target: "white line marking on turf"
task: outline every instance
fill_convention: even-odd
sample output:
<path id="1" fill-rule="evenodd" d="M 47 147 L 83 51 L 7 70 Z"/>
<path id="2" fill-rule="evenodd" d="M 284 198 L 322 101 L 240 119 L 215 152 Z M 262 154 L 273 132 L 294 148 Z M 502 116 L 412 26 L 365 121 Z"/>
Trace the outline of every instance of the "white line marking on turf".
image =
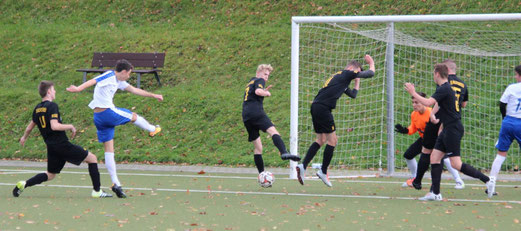
<path id="1" fill-rule="evenodd" d="M 400 197 L 378 196 L 349 195 L 329 194 L 317 194 L 295 193 L 266 192 L 259 192 L 233 191 L 211 190 L 183 189 L 176 189 L 154 188 L 128 188 L 124 188 L 128 190 L 147 191 L 157 191 L 174 192 L 197 193 L 213 193 L 217 194 L 254 195 L 266 195 L 289 196 L 314 197 L 346 198 L 374 199 L 386 199 L 409 200 L 416 200 L 419 198 L 407 197 Z M 467 202 L 490 203 L 508 203 L 521 204 L 521 201 L 495 200 L 486 200 L 464 199 L 445 199 L 449 202 Z M 37 185 L 35 186 L 42 187 L 72 188 L 92 188 L 92 186 L 83 186 L 61 185 Z M 0 183 L 0 186 L 13 186 L 13 183 Z"/>
<path id="2" fill-rule="evenodd" d="M 135 176 L 172 177 L 200 178 L 232 179 L 239 179 L 254 180 L 258 177 L 227 176 L 217 175 L 212 176 L 210 175 L 194 175 L 172 174 L 162 174 L 140 173 L 118 173 L 118 175 Z M 358 178 L 367 178 L 365 177 L 353 176 L 349 179 L 356 179 L 352 181 L 348 180 L 330 180 L 334 182 L 336 181 L 344 183 L 363 183 L 386 184 L 403 184 L 403 181 L 380 181 L 358 180 Z M 0 175 L 15 174 L 31 174 L 43 172 L 36 170 L 27 170 L 5 169 L 0 169 Z M 78 174 L 87 175 L 89 172 L 83 172 L 63 171 L 60 173 L 69 174 Z M 511 188 L 516 188 L 521 187 L 520 185 L 501 185 L 497 184 L 496 187 Z M 477 187 L 485 187 L 485 184 L 468 184 L 467 182 L 466 186 Z M 275 179 L 284 180 L 296 180 L 286 177 L 278 177 Z M 320 179 L 316 178 L 306 178 L 306 180 L 320 181 Z M 456 184 L 452 183 L 441 183 L 441 185 L 448 185 L 452 186 Z M 108 173 L 104 172 L 100 172 L 101 175 L 108 175 Z"/>

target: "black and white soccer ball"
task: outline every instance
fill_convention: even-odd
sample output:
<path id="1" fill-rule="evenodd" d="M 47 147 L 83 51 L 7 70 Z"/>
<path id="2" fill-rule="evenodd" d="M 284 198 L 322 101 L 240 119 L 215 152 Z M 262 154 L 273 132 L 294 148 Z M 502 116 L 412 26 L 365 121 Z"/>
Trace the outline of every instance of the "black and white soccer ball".
<path id="1" fill-rule="evenodd" d="M 258 181 L 260 185 L 260 186 L 265 188 L 272 187 L 273 182 L 274 184 L 275 178 L 274 176 L 271 172 L 267 171 L 262 171 L 258 176 Z"/>

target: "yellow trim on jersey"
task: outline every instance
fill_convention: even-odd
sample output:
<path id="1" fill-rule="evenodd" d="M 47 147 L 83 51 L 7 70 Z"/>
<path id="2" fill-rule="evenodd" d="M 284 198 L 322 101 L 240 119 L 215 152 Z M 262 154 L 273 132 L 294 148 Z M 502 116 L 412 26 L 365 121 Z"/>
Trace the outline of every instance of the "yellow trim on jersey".
<path id="1" fill-rule="evenodd" d="M 40 107 L 42 108 L 38 108 L 34 111 L 37 113 L 45 113 L 47 109 L 46 107 Z"/>
<path id="2" fill-rule="evenodd" d="M 58 118 L 58 114 L 53 114 L 52 113 L 51 118 Z"/>

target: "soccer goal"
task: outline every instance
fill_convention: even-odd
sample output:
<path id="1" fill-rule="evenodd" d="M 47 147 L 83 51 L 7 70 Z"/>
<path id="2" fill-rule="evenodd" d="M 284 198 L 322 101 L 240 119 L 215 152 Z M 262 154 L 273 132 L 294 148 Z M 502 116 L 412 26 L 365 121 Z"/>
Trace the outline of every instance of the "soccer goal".
<path id="1" fill-rule="evenodd" d="M 331 165 L 333 177 L 364 174 L 375 174 L 393 175 L 395 170 L 406 167 L 402 154 L 419 135 L 408 136 L 394 132 L 394 124 L 399 123 L 406 126 L 410 123 L 411 99 L 403 87 L 404 81 L 416 84 L 416 90 L 424 92 L 429 96 L 434 93 L 433 66 L 447 59 L 453 59 L 458 66 L 457 75 L 467 83 L 469 90 L 469 103 L 462 111 L 462 120 L 465 127 L 465 134 L 462 141 L 462 160 L 482 169 L 489 169 L 496 154 L 494 146 L 498 136 L 501 123 L 501 116 L 498 105 L 500 96 L 508 84 L 515 82 L 513 68 L 521 63 L 521 14 L 479 14 L 473 15 L 362 16 L 292 17 L 291 80 L 291 116 L 290 151 L 303 157 L 315 139 L 310 112 L 310 105 L 326 79 L 336 72 L 342 70 L 348 61 L 354 59 L 364 64 L 363 56 L 368 53 L 375 59 L 376 75 L 370 79 L 363 79 L 356 100 L 345 96 L 340 98 L 333 113 L 337 130 L 338 142 Z M 521 163 L 519 146 L 513 144 L 503 170 L 516 170 Z M 323 147 L 312 162 L 316 165 L 322 161 Z M 290 178 L 295 178 L 295 162 L 290 165 Z"/>

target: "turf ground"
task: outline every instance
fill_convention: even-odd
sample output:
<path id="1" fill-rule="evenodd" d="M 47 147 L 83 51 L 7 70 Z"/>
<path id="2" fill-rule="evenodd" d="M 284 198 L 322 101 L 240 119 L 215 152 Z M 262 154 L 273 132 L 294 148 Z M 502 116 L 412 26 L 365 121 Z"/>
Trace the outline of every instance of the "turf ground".
<path id="1" fill-rule="evenodd" d="M 320 180 L 308 179 L 303 187 L 295 180 L 287 179 L 287 175 L 277 175 L 274 187 L 265 189 L 258 186 L 255 175 L 139 171 L 120 171 L 120 178 L 129 197 L 125 199 L 114 198 L 98 199 L 90 198 L 91 183 L 86 169 L 66 169 L 53 180 L 40 186 L 27 188 L 19 198 L 12 197 L 11 191 L 18 180 L 24 180 L 45 169 L 33 168 L 0 167 L 0 188 L 2 192 L 0 211 L 0 230 L 404 230 L 521 230 L 519 209 L 521 205 L 519 182 L 498 182 L 497 190 L 499 195 L 489 200 L 484 193 L 485 186 L 480 182 L 467 180 L 465 189 L 456 191 L 447 179 L 442 186 L 443 202 L 423 202 L 416 200 L 427 192 L 430 180 L 426 180 L 422 191 L 401 187 L 403 179 L 379 177 L 375 178 L 333 179 L 333 188 L 327 188 Z M 102 187 L 109 185 L 110 177 L 102 171 Z"/>

